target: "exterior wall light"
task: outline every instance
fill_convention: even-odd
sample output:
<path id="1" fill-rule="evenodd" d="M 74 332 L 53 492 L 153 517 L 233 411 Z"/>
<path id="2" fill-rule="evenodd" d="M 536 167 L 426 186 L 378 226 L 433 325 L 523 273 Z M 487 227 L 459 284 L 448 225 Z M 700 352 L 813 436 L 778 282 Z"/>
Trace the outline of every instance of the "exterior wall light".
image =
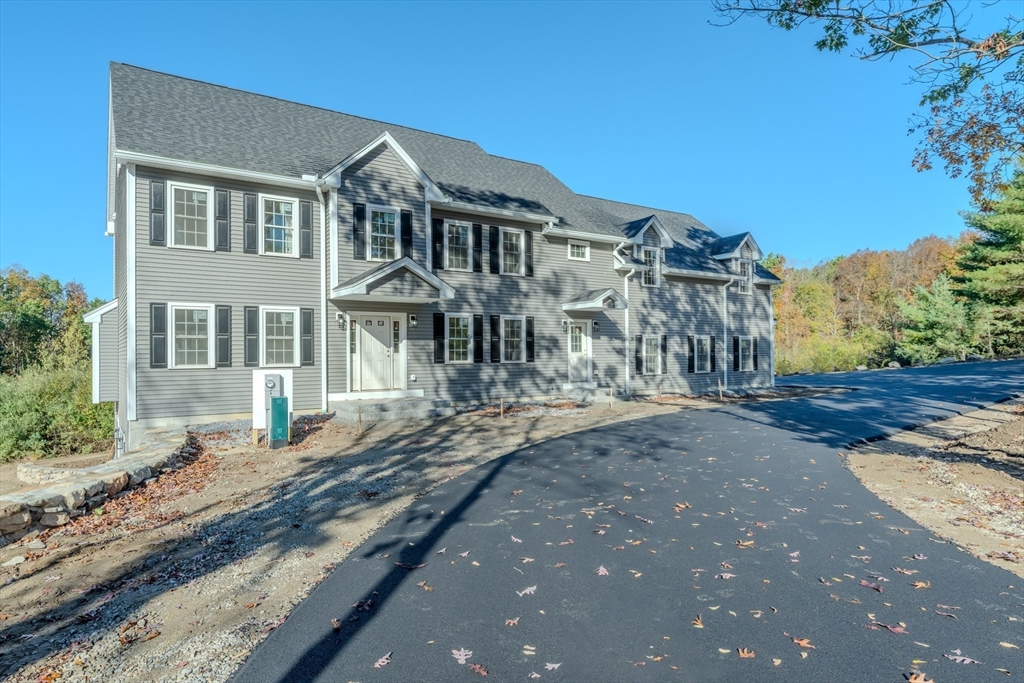
<path id="1" fill-rule="evenodd" d="M 417 328 L 418 324 L 417 315 L 413 314 L 412 313 L 409 317 L 409 327 L 412 328 Z"/>

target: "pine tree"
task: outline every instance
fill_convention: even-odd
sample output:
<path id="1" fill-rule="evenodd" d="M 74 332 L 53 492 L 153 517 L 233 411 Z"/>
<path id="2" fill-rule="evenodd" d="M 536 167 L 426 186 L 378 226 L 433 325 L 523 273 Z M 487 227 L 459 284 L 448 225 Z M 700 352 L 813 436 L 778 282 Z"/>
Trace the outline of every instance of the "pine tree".
<path id="1" fill-rule="evenodd" d="M 976 305 L 986 307 L 991 327 L 990 335 L 992 348 L 998 355 L 1024 351 L 1024 168 L 1018 168 L 1007 188 L 1000 192 L 987 211 L 963 215 L 967 225 L 980 233 L 981 237 L 968 247 L 958 263 L 964 274 L 958 281 L 960 291 Z"/>
<path id="2" fill-rule="evenodd" d="M 919 286 L 915 288 L 913 303 L 900 299 L 897 303 L 904 319 L 904 339 L 899 346 L 905 355 L 915 361 L 932 361 L 948 355 L 962 360 L 971 349 L 974 336 L 974 325 L 967 305 L 953 294 L 949 277 L 942 273 L 929 288 Z"/>

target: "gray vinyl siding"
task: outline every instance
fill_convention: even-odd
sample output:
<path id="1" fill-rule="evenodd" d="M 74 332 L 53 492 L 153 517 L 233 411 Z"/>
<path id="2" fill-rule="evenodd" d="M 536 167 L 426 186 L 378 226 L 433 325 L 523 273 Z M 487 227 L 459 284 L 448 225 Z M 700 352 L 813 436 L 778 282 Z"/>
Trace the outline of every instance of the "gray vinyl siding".
<path id="1" fill-rule="evenodd" d="M 434 297 L 438 296 L 438 291 L 418 277 L 404 270 L 401 270 L 390 274 L 375 281 L 367 286 L 367 293 L 374 296 Z"/>
<path id="2" fill-rule="evenodd" d="M 119 304 L 116 310 L 116 423 L 126 434 L 129 429 L 127 407 L 128 386 L 127 369 L 128 333 L 128 284 L 127 273 L 128 269 L 127 254 L 128 236 L 127 207 L 127 166 L 122 166 L 116 177 L 115 186 L 115 196 L 114 275 L 114 295 Z"/>
<path id="3" fill-rule="evenodd" d="M 338 282 L 344 282 L 378 265 L 378 261 L 358 260 L 353 259 L 353 203 L 381 205 L 412 212 L 413 236 L 413 260 L 426 267 L 427 232 L 424 190 L 402 161 L 387 146 L 381 145 L 347 169 L 342 175 L 342 185 L 338 192 L 338 253 L 339 273 Z M 368 206 L 366 216 L 366 244 L 370 243 L 370 210 Z M 400 255 L 400 245 L 396 240 L 396 253 Z"/>
<path id="4" fill-rule="evenodd" d="M 292 367 L 294 411 L 320 410 L 321 403 L 321 356 L 320 214 L 316 195 L 295 190 L 244 184 L 139 168 L 136 196 L 136 277 L 137 419 L 198 416 L 252 412 L 252 367 L 244 367 L 244 306 L 279 306 L 312 308 L 314 312 L 314 366 Z M 150 179 L 186 182 L 230 190 L 231 252 L 215 252 L 150 246 L 149 241 Z M 231 305 L 231 367 L 194 369 L 150 368 L 150 303 L 174 303 Z M 243 253 L 243 192 L 260 192 L 312 201 L 314 259 L 306 259 Z M 167 236 L 169 244 L 172 232 L 171 199 L 168 194 Z M 168 360 L 173 352 L 172 329 L 168 323 Z M 211 320 L 210 353 L 214 352 L 214 324 Z"/>
<path id="5" fill-rule="evenodd" d="M 118 393 L 119 385 L 119 370 L 120 366 L 118 362 L 119 348 L 119 320 L 116 307 L 102 316 L 97 331 L 99 336 L 98 343 L 98 356 L 93 370 L 99 374 L 99 394 L 98 398 L 100 402 L 117 401 L 119 397 Z"/>
<path id="6" fill-rule="evenodd" d="M 769 386 L 771 382 L 771 319 L 769 287 L 755 285 L 749 295 L 739 293 L 733 286 L 729 290 L 729 337 L 727 341 L 729 356 L 729 389 L 753 388 Z M 749 336 L 757 338 L 758 350 L 758 370 L 733 372 L 732 349 L 732 336 Z"/>

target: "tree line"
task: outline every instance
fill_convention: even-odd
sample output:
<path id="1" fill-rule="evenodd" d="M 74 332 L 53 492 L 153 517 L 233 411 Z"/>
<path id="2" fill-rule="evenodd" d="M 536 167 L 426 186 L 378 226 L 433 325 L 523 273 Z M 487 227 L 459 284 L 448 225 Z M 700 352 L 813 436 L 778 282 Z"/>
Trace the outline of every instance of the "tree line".
<path id="1" fill-rule="evenodd" d="M 903 250 L 862 250 L 808 267 L 793 267 L 782 255 L 770 254 L 762 263 L 785 281 L 775 292 L 776 344 L 776 370 L 780 374 L 808 371 L 851 370 L 858 366 L 879 367 L 896 360 L 902 364 L 932 362 L 948 357 L 963 361 L 968 355 L 1005 356 L 1024 352 L 1024 170 L 1018 169 L 1006 186 L 998 190 L 982 211 L 963 214 L 966 229 L 956 238 L 922 237 Z"/>

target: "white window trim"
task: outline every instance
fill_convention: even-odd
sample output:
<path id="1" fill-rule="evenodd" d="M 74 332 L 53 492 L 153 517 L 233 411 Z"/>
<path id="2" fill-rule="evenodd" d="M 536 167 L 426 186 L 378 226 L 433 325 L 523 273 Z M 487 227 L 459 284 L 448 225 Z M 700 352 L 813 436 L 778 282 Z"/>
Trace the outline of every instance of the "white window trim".
<path id="1" fill-rule="evenodd" d="M 215 243 L 215 199 L 214 188 L 195 184 L 167 181 L 167 192 L 164 199 L 165 205 L 165 230 L 171 232 L 167 243 L 170 248 L 201 251 L 214 251 Z M 174 189 L 200 191 L 205 192 L 207 196 L 207 246 L 203 247 L 175 244 L 174 215 Z"/>
<path id="2" fill-rule="evenodd" d="M 694 370 L 695 374 L 711 374 L 711 365 L 710 361 L 711 355 L 711 341 L 710 335 L 695 335 L 694 348 L 694 352 L 695 356 L 694 361 Z M 707 361 L 706 365 L 707 370 L 699 370 L 699 340 L 705 340 L 707 352 L 705 357 Z"/>
<path id="3" fill-rule="evenodd" d="M 526 324 L 525 322 L 526 316 L 522 315 L 502 315 L 500 318 L 500 336 L 501 352 L 500 356 L 502 364 L 517 364 L 526 362 Z M 507 320 L 517 320 L 521 321 L 520 360 L 518 361 L 505 360 L 505 331 L 504 322 Z"/>
<path id="4" fill-rule="evenodd" d="M 739 372 L 754 372 L 753 361 L 753 336 L 739 336 Z M 743 343 L 746 339 L 750 344 L 750 364 L 749 368 L 745 368 L 743 362 L 743 356 L 742 351 Z"/>
<path id="5" fill-rule="evenodd" d="M 642 335 L 642 341 L 643 345 L 642 352 L 643 365 L 644 375 L 657 375 L 661 374 L 661 352 L 660 347 L 661 339 L 661 335 Z M 658 352 L 655 357 L 656 359 L 656 370 L 653 372 L 647 372 L 647 341 L 654 338 L 658 343 Z"/>
<path id="6" fill-rule="evenodd" d="M 445 364 L 460 365 L 472 364 L 474 361 L 474 341 L 473 314 L 451 313 L 445 313 L 445 332 L 444 336 L 445 346 Z M 449 334 L 450 330 L 449 321 L 452 318 L 464 318 L 468 320 L 468 324 L 469 334 L 467 350 L 467 360 L 463 361 L 452 361 L 449 357 Z"/>
<path id="7" fill-rule="evenodd" d="M 291 368 L 300 367 L 301 355 L 301 340 L 300 336 L 301 330 L 300 308 L 285 306 L 259 306 L 259 322 L 260 326 L 259 333 L 259 368 Z M 267 312 L 289 312 L 294 314 L 294 356 L 293 363 L 287 364 L 266 364 L 266 316 Z"/>
<path id="8" fill-rule="evenodd" d="M 216 360 L 215 356 L 216 352 L 215 305 L 202 303 L 190 303 L 172 302 L 167 305 L 168 309 L 166 325 L 169 334 L 168 355 L 168 369 L 198 369 L 215 367 Z M 174 313 L 175 309 L 203 309 L 208 311 L 207 341 L 208 361 L 206 365 L 179 365 L 175 363 L 175 343 Z"/>
<path id="9" fill-rule="evenodd" d="M 646 253 L 650 251 L 655 253 L 655 264 L 654 268 L 644 272 L 653 272 L 654 276 L 654 281 L 651 285 L 646 283 L 644 273 L 641 273 L 641 286 L 648 287 L 660 287 L 660 275 L 661 253 L 660 248 L 652 247 L 642 247 L 640 251 L 641 259 L 646 265 Z"/>
<path id="10" fill-rule="evenodd" d="M 567 246 L 567 256 L 568 260 L 589 262 L 591 259 L 591 246 L 589 241 L 569 239 Z M 586 256 L 582 258 L 572 256 L 572 246 L 583 246 L 586 250 Z"/>
<path id="11" fill-rule="evenodd" d="M 456 272 L 473 272 L 473 229 L 471 224 L 460 221 L 450 220 L 446 219 L 444 223 L 443 242 L 443 252 L 444 270 Z M 449 266 L 449 234 L 448 230 L 449 226 L 467 227 L 468 241 L 467 268 L 453 268 Z"/>
<path id="12" fill-rule="evenodd" d="M 737 289 L 738 293 L 746 295 L 751 295 L 753 286 L 753 262 L 749 259 L 738 259 L 737 264 L 737 273 L 741 273 L 741 264 L 746 263 L 747 265 L 747 274 L 746 278 L 741 278 L 737 283 Z M 746 285 L 746 290 L 743 289 L 744 282 Z"/>
<path id="13" fill-rule="evenodd" d="M 299 229 L 300 215 L 299 199 L 292 197 L 281 196 L 261 193 L 258 197 L 258 203 L 259 219 L 257 223 L 258 227 L 258 237 L 259 255 L 288 258 L 299 258 L 300 227 Z M 265 251 L 265 200 L 288 202 L 293 205 L 293 227 L 292 252 L 288 254 Z"/>
<path id="14" fill-rule="evenodd" d="M 505 275 L 525 277 L 525 262 L 526 258 L 525 247 L 525 230 L 520 228 L 499 227 L 499 273 Z M 517 272 L 507 272 L 504 268 L 504 233 L 518 233 L 520 237 L 520 270 Z"/>
<path id="15" fill-rule="evenodd" d="M 365 236 L 366 260 L 373 262 L 391 262 L 402 258 L 401 249 L 401 211 L 396 207 L 384 205 L 372 204 L 367 204 L 366 209 L 366 229 Z M 372 211 L 393 213 L 395 216 L 395 259 L 372 258 Z"/>

